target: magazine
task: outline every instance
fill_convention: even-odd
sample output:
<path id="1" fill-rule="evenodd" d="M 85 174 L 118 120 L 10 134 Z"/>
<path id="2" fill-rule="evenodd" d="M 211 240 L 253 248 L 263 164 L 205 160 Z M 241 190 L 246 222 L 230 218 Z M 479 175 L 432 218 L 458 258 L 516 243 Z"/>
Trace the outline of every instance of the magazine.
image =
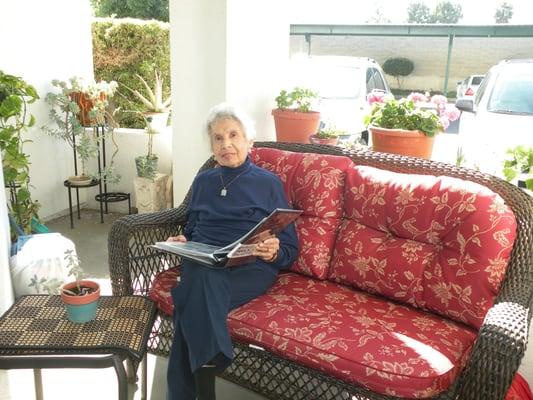
<path id="1" fill-rule="evenodd" d="M 234 242 L 224 247 L 220 247 L 191 241 L 183 242 L 170 241 L 158 242 L 149 246 L 160 251 L 176 254 L 181 256 L 209 266 L 218 267 L 228 267 L 240 265 L 254 261 L 257 258 L 253 254 L 256 244 L 273 234 L 276 234 L 280 232 L 291 223 L 296 220 L 303 210 L 284 209 L 278 208 L 259 222 L 248 232 L 243 236 Z"/>

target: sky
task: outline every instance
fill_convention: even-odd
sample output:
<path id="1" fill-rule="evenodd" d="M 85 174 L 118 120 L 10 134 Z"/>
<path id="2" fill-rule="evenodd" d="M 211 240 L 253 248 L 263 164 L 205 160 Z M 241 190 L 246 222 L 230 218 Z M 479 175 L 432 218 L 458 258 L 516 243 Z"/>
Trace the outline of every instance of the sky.
<path id="1" fill-rule="evenodd" d="M 397 24 L 406 23 L 408 5 L 417 0 L 376 0 L 369 2 L 364 2 L 356 0 L 305 0 L 297 6 L 303 13 L 300 21 L 290 21 L 294 23 L 322 23 L 359 24 L 364 23 L 375 14 L 377 8 L 380 8 L 384 17 Z M 513 6 L 514 15 L 509 23 L 516 24 L 533 24 L 533 0 L 461 0 L 451 0 L 452 3 L 462 5 L 463 18 L 458 22 L 462 24 L 480 25 L 494 24 L 494 15 L 498 6 L 505 1 Z M 439 0 L 421 0 L 433 11 Z"/>

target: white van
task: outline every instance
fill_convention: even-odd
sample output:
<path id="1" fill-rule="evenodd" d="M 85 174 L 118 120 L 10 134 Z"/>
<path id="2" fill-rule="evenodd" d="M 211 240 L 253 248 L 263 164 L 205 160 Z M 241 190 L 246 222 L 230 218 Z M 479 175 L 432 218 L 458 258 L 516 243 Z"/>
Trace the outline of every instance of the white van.
<path id="1" fill-rule="evenodd" d="M 291 59 L 291 84 L 309 88 L 317 92 L 319 96 L 319 103 L 318 108 L 321 113 L 321 121 L 328 125 L 333 125 L 338 129 L 346 131 L 350 135 L 359 135 L 366 130 L 363 120 L 370 108 L 366 100 L 367 93 L 377 90 L 390 93 L 390 89 L 381 67 L 375 60 L 364 57 L 324 56 L 309 56 L 311 57 L 295 58 Z"/>

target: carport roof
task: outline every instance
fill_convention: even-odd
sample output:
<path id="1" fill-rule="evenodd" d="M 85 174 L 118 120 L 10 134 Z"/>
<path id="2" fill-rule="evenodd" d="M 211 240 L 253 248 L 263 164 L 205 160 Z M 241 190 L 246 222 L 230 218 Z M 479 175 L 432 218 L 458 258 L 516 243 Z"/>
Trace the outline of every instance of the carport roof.
<path id="1" fill-rule="evenodd" d="M 396 36 L 419 37 L 448 37 L 448 51 L 447 60 L 445 68 L 444 93 L 446 96 L 447 92 L 450 62 L 453 45 L 453 41 L 455 37 L 533 37 L 533 25 L 495 24 L 497 25 L 469 25 L 447 24 L 391 24 L 337 25 L 305 24 L 295 24 L 290 26 L 290 35 L 305 35 L 310 51 L 311 35 L 332 36 Z"/>

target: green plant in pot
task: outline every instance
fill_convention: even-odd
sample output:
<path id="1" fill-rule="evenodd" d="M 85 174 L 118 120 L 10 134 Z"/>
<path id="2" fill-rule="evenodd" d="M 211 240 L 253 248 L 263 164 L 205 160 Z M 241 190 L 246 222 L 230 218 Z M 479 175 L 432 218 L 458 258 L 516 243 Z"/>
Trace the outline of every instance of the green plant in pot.
<path id="1" fill-rule="evenodd" d="M 458 118 L 460 113 L 456 107 L 447 103 L 446 97 L 439 95 L 429 96 L 429 92 L 425 94 L 414 92 L 405 98 L 397 100 L 382 92 L 376 91 L 369 94 L 366 99 L 372 106 L 370 114 L 365 117 L 364 121 L 367 126 L 372 138 L 372 146 L 374 151 L 399 154 L 429 159 L 431 157 L 435 135 L 445 130 L 450 122 Z"/>
<path id="2" fill-rule="evenodd" d="M 157 131 L 150 126 L 146 127 L 145 131 L 148 136 L 147 154 L 135 158 L 136 168 L 138 177 L 147 178 L 153 180 L 156 176 L 158 164 L 158 157 L 153 152 L 153 145 L 154 135 L 158 133 Z"/>
<path id="3" fill-rule="evenodd" d="M 80 264 L 80 260 L 73 250 L 67 250 L 65 253 L 65 258 L 67 262 L 68 275 L 74 277 L 75 281 L 67 283 L 62 286 L 60 291 L 62 300 L 66 307 L 67 311 L 67 316 L 70 321 L 76 323 L 85 323 L 94 319 L 96 315 L 97 307 L 100 296 L 100 287 L 97 282 L 83 279 L 84 274 Z"/>
<path id="4" fill-rule="evenodd" d="M 277 141 L 287 142 L 309 143 L 309 137 L 317 132 L 320 120 L 320 112 L 312 110 L 313 102 L 318 98 L 318 94 L 310 89 L 300 87 L 296 87 L 291 91 L 282 90 L 276 98 L 277 109 L 272 110 L 275 124 Z"/>
<path id="5" fill-rule="evenodd" d="M 2 163 L 4 182 L 10 190 L 10 199 L 8 203 L 9 215 L 16 225 L 26 234 L 32 233 L 32 223 L 38 220 L 38 211 L 40 204 L 36 201 L 32 200 L 30 191 L 29 160 L 28 155 L 23 152 L 23 144 L 29 141 L 22 138 L 22 133 L 35 124 L 35 117 L 28 113 L 28 105 L 35 102 L 39 97 L 34 87 L 28 84 L 22 78 L 0 72 L 0 149 L 2 156 Z M 16 240 L 18 234 L 16 230 L 12 228 L 11 239 Z"/>
<path id="6" fill-rule="evenodd" d="M 115 123 L 113 117 L 107 110 L 108 101 L 113 95 L 116 90 L 117 84 L 104 82 L 85 84 L 80 78 L 74 77 L 67 82 L 53 79 L 52 84 L 57 90 L 46 94 L 46 101 L 50 106 L 49 115 L 52 125 L 42 127 L 43 132 L 55 138 L 65 141 L 73 150 L 75 159 L 74 166 L 74 176 L 69 177 L 70 183 L 76 185 L 88 184 L 93 179 L 104 179 L 109 183 L 116 183 L 121 177 L 114 172 L 113 160 L 118 150 L 114 136 Z M 98 157 L 100 141 L 108 137 L 111 137 L 115 150 L 109 164 L 100 176 L 88 173 L 88 164 L 90 160 Z M 83 121 L 88 119 L 96 124 L 107 123 L 104 138 L 98 136 L 95 131 L 84 127 Z M 81 165 L 81 171 L 78 171 L 78 160 Z"/>
<path id="7" fill-rule="evenodd" d="M 510 182 L 516 180 L 518 185 L 528 190 L 533 191 L 533 147 L 518 146 L 508 149 L 506 153 L 507 155 L 503 167 L 503 173 L 506 180 Z"/>
<path id="8" fill-rule="evenodd" d="M 163 81 L 160 76 L 159 72 L 155 69 L 154 74 L 154 84 L 153 89 L 142 76 L 136 74 L 136 76 L 142 84 L 144 88 L 144 94 L 134 89 L 132 89 L 124 85 L 128 90 L 132 92 L 135 96 L 142 104 L 142 109 L 138 111 L 141 111 L 147 125 L 152 131 L 161 132 L 166 128 L 171 107 L 171 96 L 163 100 Z"/>
<path id="9" fill-rule="evenodd" d="M 158 158 L 153 152 L 153 147 L 154 135 L 163 132 L 166 128 L 171 105 L 171 98 L 163 99 L 163 82 L 158 71 L 154 71 L 154 84 L 153 89 L 142 76 L 136 75 L 142 84 L 145 90 L 143 94 L 137 90 L 132 89 L 124 85 L 122 85 L 132 92 L 143 105 L 142 109 L 135 111 L 141 114 L 145 121 L 146 127 L 145 131 L 148 136 L 147 154 L 135 158 L 137 176 L 154 180 L 157 172 Z"/>
<path id="10" fill-rule="evenodd" d="M 310 136 L 310 142 L 315 144 L 319 144 L 338 145 L 339 137 L 346 134 L 346 132 L 341 130 L 336 129 L 334 125 L 329 125 L 321 123 L 320 127 L 315 135 Z"/>

